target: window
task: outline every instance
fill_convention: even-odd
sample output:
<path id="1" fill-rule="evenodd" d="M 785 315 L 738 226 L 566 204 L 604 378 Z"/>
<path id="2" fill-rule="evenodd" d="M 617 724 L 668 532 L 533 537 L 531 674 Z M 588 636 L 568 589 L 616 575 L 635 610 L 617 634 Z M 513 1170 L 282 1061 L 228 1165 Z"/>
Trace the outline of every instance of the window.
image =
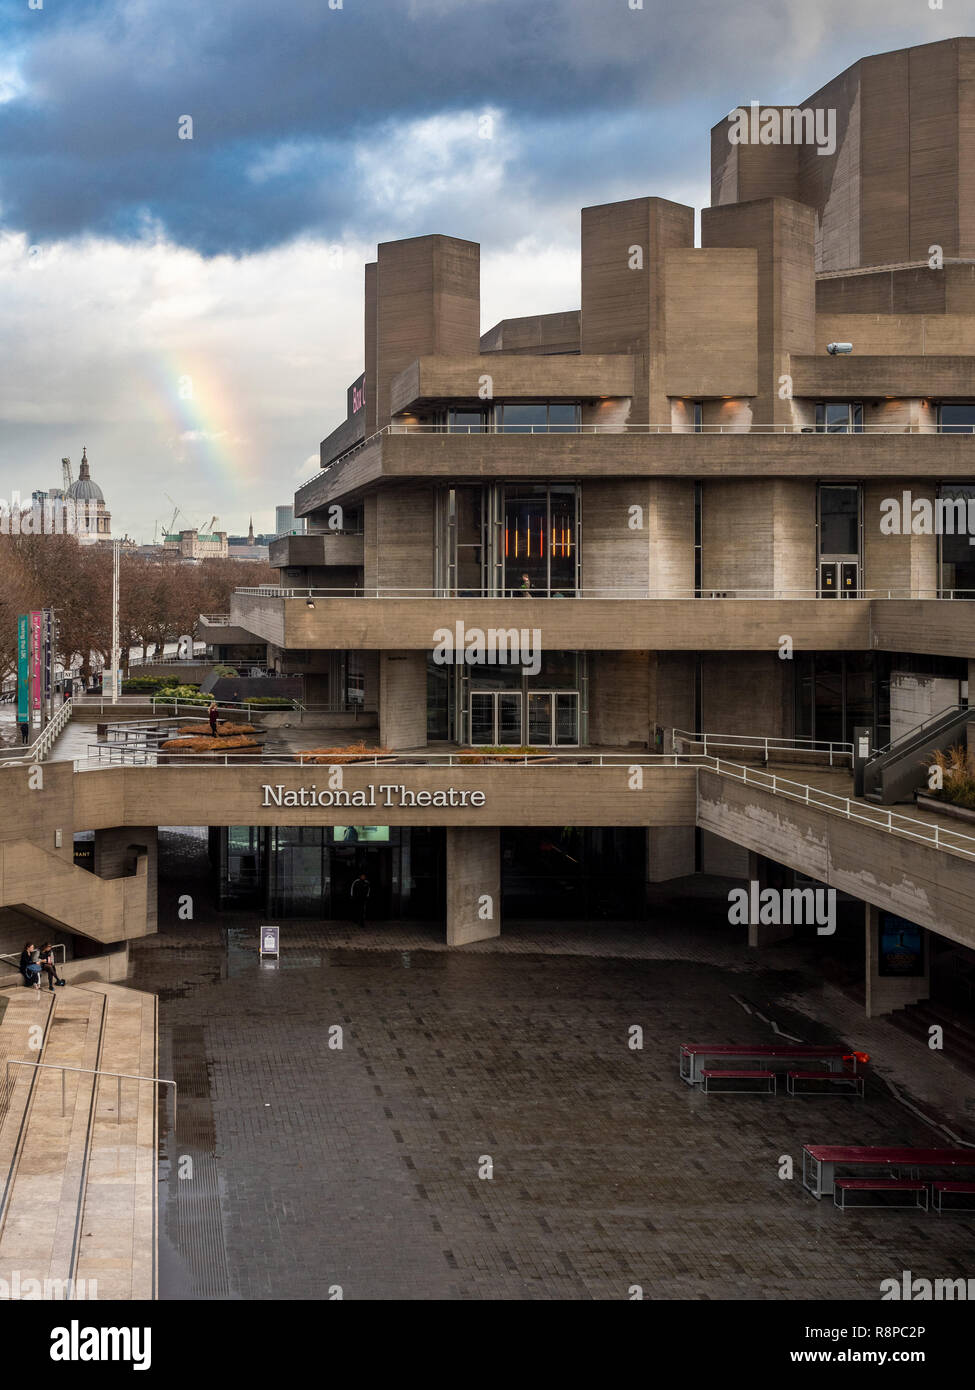
<path id="1" fill-rule="evenodd" d="M 692 406 L 693 412 L 693 427 L 695 432 L 703 432 L 703 402 L 699 401 L 695 401 Z"/>
<path id="2" fill-rule="evenodd" d="M 948 404 L 940 404 L 938 408 L 939 429 L 945 433 L 975 433 L 975 403 Z"/>
<path id="3" fill-rule="evenodd" d="M 939 537 L 939 558 L 940 590 L 942 594 L 975 597 L 975 546 L 970 544 L 972 533 L 968 519 L 975 517 L 975 484 L 941 484 L 939 492 L 940 498 L 952 504 L 942 509 L 943 530 Z"/>
<path id="4" fill-rule="evenodd" d="M 450 408 L 447 412 L 447 426 L 448 432 L 474 433 L 482 433 L 490 428 L 490 411 L 483 409 L 472 409 Z"/>
<path id="5" fill-rule="evenodd" d="M 532 432 L 563 433 L 574 432 L 580 420 L 581 409 L 578 403 L 507 403 L 499 404 L 495 410 L 495 422 L 507 433 L 528 433 Z"/>
<path id="6" fill-rule="evenodd" d="M 821 556 L 859 556 L 859 485 L 821 485 L 819 489 L 820 521 L 819 550 Z"/>
<path id="7" fill-rule="evenodd" d="M 862 414 L 862 403 L 856 402 L 829 401 L 816 403 L 816 432 L 838 433 L 863 432 Z"/>

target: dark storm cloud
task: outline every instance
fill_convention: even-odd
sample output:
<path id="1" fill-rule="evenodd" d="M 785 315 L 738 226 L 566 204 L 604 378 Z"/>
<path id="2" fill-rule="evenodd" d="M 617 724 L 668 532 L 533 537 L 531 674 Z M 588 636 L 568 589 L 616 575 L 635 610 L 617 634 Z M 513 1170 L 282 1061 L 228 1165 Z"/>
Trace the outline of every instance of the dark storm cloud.
<path id="1" fill-rule="evenodd" d="M 874 46 L 863 31 L 882 14 L 890 46 L 946 36 L 944 25 L 916 0 L 863 0 L 852 6 L 839 0 L 719 3 L 707 0 L 683 7 L 646 0 L 639 11 L 626 0 L 347 0 L 337 10 L 323 0 L 124 0 L 79 0 L 34 11 L 21 4 L 0 23 L 0 35 L 22 86 L 0 109 L 5 154 L 0 175 L 0 203 L 5 224 L 40 242 L 90 231 L 127 236 L 154 220 L 178 241 L 207 252 L 256 249 L 310 230 L 330 236 L 363 232 L 373 218 L 369 189 L 359 187 L 355 151 L 408 123 L 439 112 L 499 108 L 520 137 L 508 178 L 534 196 L 569 193 L 569 201 L 592 201 L 616 185 L 625 169 L 701 174 L 706 169 L 706 128 L 731 105 L 755 95 L 757 84 L 775 81 L 765 100 L 806 95 L 798 70 L 826 37 L 832 52 L 817 81 L 837 70 L 835 21 L 843 20 L 841 65 Z M 252 169 L 295 147 L 271 178 L 254 178 Z M 409 213 L 387 215 L 391 235 L 412 229 Z M 183 114 L 194 118 L 194 140 L 178 140 L 176 123 Z M 902 33 L 894 27 L 899 11 L 911 19 Z"/>

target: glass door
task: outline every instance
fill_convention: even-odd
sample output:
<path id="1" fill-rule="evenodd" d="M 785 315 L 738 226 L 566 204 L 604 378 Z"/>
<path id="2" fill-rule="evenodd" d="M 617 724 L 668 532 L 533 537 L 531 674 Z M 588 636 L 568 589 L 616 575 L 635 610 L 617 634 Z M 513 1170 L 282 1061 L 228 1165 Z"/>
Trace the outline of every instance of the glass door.
<path id="1" fill-rule="evenodd" d="M 501 691 L 496 693 L 497 715 L 497 743 L 504 746 L 520 746 L 522 741 L 522 696 L 520 692 Z"/>
<path id="2" fill-rule="evenodd" d="M 495 735 L 495 712 L 497 692 L 487 691 L 470 691 L 470 741 L 472 745 L 491 745 L 497 742 Z"/>

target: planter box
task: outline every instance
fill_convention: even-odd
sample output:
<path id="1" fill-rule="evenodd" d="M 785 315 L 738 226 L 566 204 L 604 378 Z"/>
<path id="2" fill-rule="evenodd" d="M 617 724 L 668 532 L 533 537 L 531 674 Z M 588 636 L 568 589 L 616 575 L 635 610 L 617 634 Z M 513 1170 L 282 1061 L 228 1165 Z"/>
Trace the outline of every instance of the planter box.
<path id="1" fill-rule="evenodd" d="M 932 797 L 917 793 L 915 793 L 915 803 L 919 808 L 945 815 L 975 825 L 975 810 L 960 806 Z"/>

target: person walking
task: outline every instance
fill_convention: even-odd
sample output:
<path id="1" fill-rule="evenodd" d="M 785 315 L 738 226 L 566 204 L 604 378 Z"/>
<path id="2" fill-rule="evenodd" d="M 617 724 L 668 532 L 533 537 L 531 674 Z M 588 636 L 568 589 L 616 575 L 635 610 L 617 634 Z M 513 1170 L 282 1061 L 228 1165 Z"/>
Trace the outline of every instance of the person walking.
<path id="1" fill-rule="evenodd" d="M 28 721 L 20 721 L 18 725 L 21 736 L 22 742 L 25 746 L 29 741 L 30 725 Z"/>
<path id="2" fill-rule="evenodd" d="M 41 947 L 39 957 L 40 968 L 48 975 L 49 989 L 53 993 L 55 984 L 62 986 L 66 983 L 58 974 L 53 953 L 54 943 L 48 942 Z"/>
<path id="3" fill-rule="evenodd" d="M 211 735 L 216 737 L 217 731 L 217 721 L 218 707 L 215 701 L 210 704 L 208 709 L 208 713 Z"/>
<path id="4" fill-rule="evenodd" d="M 353 882 L 350 890 L 357 924 L 361 929 L 365 927 L 367 905 L 371 890 L 370 884 L 367 876 L 363 871 Z"/>
<path id="5" fill-rule="evenodd" d="M 526 598 L 531 597 L 531 581 L 528 573 L 523 573 L 521 577 L 520 593 L 521 597 Z"/>

